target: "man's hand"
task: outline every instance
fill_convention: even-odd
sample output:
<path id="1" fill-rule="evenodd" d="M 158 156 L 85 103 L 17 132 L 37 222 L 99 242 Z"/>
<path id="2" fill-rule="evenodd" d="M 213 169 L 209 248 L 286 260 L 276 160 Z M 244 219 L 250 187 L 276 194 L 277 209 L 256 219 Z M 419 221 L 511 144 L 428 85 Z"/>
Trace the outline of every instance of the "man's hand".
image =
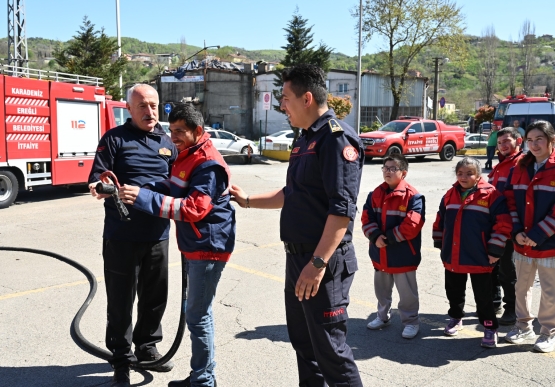
<path id="1" fill-rule="evenodd" d="M 232 194 L 231 200 L 236 202 L 240 206 L 243 208 L 246 208 L 246 200 L 248 196 L 242 189 L 241 187 L 235 185 L 231 185 L 230 190 L 231 196 Z"/>
<path id="2" fill-rule="evenodd" d="M 119 190 L 119 197 L 122 201 L 123 203 L 133 205 L 140 191 L 140 187 L 132 186 L 125 184 L 124 184 L 122 188 Z"/>
<path id="3" fill-rule="evenodd" d="M 496 262 L 500 259 L 495 257 L 494 257 L 490 255 L 488 255 L 490 265 L 491 264 L 497 263 Z"/>
<path id="4" fill-rule="evenodd" d="M 386 236 L 382 234 L 377 238 L 375 243 L 376 247 L 381 248 L 383 248 L 387 246 L 385 240 L 387 240 Z"/>
<path id="5" fill-rule="evenodd" d="M 325 273 L 326 268 L 317 269 L 313 265 L 311 260 L 303 269 L 300 275 L 296 284 L 295 291 L 295 295 L 298 297 L 299 301 L 303 301 L 303 296 L 307 300 L 312 296 L 313 298 L 317 294 L 320 284 Z"/>
<path id="6" fill-rule="evenodd" d="M 104 199 L 110 197 L 110 195 L 108 194 L 100 194 L 96 192 L 96 185 L 100 182 L 96 182 L 94 183 L 90 183 L 88 187 L 89 187 L 89 190 L 92 196 L 97 198 L 99 200 Z"/>

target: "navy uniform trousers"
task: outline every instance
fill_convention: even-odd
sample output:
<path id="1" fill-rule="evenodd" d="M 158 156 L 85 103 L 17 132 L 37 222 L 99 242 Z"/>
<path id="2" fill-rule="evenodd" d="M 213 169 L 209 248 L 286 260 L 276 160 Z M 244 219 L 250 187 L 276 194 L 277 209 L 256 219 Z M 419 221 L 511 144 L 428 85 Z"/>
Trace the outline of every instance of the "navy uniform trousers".
<path id="1" fill-rule="evenodd" d="M 362 382 L 350 347 L 346 344 L 347 326 L 347 307 L 349 303 L 349 292 L 357 266 L 353 244 L 349 243 L 337 249 L 330 259 L 324 276 L 316 296 L 300 302 L 295 295 L 295 286 L 302 270 L 312 259 L 313 253 L 287 254 L 285 292 L 285 304 L 288 333 L 292 345 L 296 352 L 300 387 L 323 387 L 327 385 L 331 387 L 362 387 Z"/>

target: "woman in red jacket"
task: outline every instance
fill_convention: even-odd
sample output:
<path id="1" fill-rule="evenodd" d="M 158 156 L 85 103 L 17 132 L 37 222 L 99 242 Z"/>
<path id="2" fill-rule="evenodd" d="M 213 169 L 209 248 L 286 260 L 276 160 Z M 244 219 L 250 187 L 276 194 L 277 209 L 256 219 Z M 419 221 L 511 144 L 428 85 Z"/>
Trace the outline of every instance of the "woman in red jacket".
<path id="1" fill-rule="evenodd" d="M 481 177 L 481 166 L 477 159 L 465 156 L 456 166 L 457 181 L 442 199 L 433 228 L 434 246 L 441 249 L 441 256 L 445 269 L 445 287 L 450 306 L 448 314 L 451 318 L 444 331 L 444 335 L 455 336 L 462 327 L 462 318 L 465 314 L 464 309 L 467 274 L 470 274 L 479 320 L 485 329 L 481 345 L 487 348 L 497 347 L 497 333 L 498 323 L 493 304 L 491 272 L 495 263 L 503 254 L 506 242 L 510 238 L 511 220 L 506 203 L 505 197 Z"/>
<path id="2" fill-rule="evenodd" d="M 513 223 L 513 234 L 515 240 L 513 258 L 515 262 L 517 277 L 515 288 L 516 297 L 515 308 L 517 319 L 515 327 L 505 336 L 505 340 L 511 343 L 518 344 L 536 337 L 532 325 L 534 318 L 530 311 L 531 307 L 532 286 L 537 272 L 539 276 L 541 287 L 541 297 L 538 316 L 538 320 L 541 326 L 540 337 L 535 341 L 534 350 L 542 352 L 551 352 L 555 350 L 555 154 L 554 150 L 555 130 L 548 121 L 538 121 L 526 127 L 525 136 L 529 151 L 513 169 L 506 192 Z"/>

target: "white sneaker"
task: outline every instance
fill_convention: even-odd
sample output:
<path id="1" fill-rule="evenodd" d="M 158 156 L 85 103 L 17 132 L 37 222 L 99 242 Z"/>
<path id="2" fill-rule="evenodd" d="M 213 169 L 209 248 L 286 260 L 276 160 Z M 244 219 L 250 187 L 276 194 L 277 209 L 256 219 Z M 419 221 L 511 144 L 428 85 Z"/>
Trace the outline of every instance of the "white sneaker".
<path id="1" fill-rule="evenodd" d="M 402 337 L 407 339 L 411 339 L 415 337 L 418 334 L 419 330 L 419 325 L 406 325 L 402 333 Z"/>
<path id="2" fill-rule="evenodd" d="M 367 328 L 373 330 L 375 330 L 383 328 L 391 324 L 391 320 L 390 318 L 388 321 L 383 321 L 378 317 L 377 316 L 374 320 L 367 324 Z"/>
<path id="3" fill-rule="evenodd" d="M 533 348 L 534 350 L 545 353 L 553 352 L 555 349 L 555 334 L 548 335 L 544 334 L 541 334 L 539 338 L 537 339 L 535 344 Z"/>
<path id="4" fill-rule="evenodd" d="M 536 338 L 536 336 L 533 330 L 531 329 L 527 330 L 523 330 L 519 328 L 515 325 L 511 330 L 511 331 L 507 333 L 504 339 L 508 342 L 510 343 L 517 344 L 523 343 L 525 341 L 530 340 Z"/>

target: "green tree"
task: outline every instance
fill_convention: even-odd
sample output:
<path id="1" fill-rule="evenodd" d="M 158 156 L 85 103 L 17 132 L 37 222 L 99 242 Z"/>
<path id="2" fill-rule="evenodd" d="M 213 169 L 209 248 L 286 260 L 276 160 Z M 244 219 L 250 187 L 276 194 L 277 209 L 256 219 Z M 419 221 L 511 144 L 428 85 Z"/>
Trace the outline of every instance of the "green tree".
<path id="1" fill-rule="evenodd" d="M 286 34 L 287 45 L 280 47 L 285 50 L 286 54 L 274 73 L 276 77 L 273 85 L 278 88 L 273 90 L 273 94 L 276 101 L 281 101 L 281 90 L 284 84 L 281 74 L 281 69 L 291 67 L 302 64 L 311 64 L 319 66 L 326 72 L 330 69 L 330 57 L 333 50 L 320 41 L 318 48 L 312 46 L 313 39 L 312 26 L 308 27 L 308 20 L 303 18 L 299 13 L 298 6 L 293 16 L 284 30 Z M 291 127 L 295 134 L 294 143 L 299 135 L 299 128 Z M 284 114 L 279 105 L 274 105 L 274 110 Z"/>
<path id="2" fill-rule="evenodd" d="M 464 29 L 461 8 L 457 6 L 454 0 L 366 0 L 362 12 L 362 27 L 367 41 L 376 36 L 383 38 L 387 47 L 385 54 L 385 66 L 380 69 L 389 77 L 386 88 L 391 90 L 394 102 L 392 107 L 390 120 L 396 119 L 401 101 L 407 92 L 406 78 L 412 62 L 426 46 L 436 48 L 440 52 L 453 54 L 460 59 L 465 57 L 466 42 L 463 35 Z M 359 15 L 358 7 L 352 14 L 358 19 Z"/>
<path id="3" fill-rule="evenodd" d="M 123 71 L 127 60 L 123 56 L 112 62 L 112 55 L 117 52 L 118 48 L 117 41 L 111 38 L 106 35 L 103 28 L 100 31 L 95 29 L 95 25 L 85 16 L 80 30 L 67 45 L 65 48 L 58 47 L 54 50 L 53 55 L 57 62 L 66 72 L 83 75 L 103 78 L 103 83 L 107 93 L 113 96 L 114 100 L 120 100 L 122 97 L 121 91 L 118 84 L 119 76 Z"/>

